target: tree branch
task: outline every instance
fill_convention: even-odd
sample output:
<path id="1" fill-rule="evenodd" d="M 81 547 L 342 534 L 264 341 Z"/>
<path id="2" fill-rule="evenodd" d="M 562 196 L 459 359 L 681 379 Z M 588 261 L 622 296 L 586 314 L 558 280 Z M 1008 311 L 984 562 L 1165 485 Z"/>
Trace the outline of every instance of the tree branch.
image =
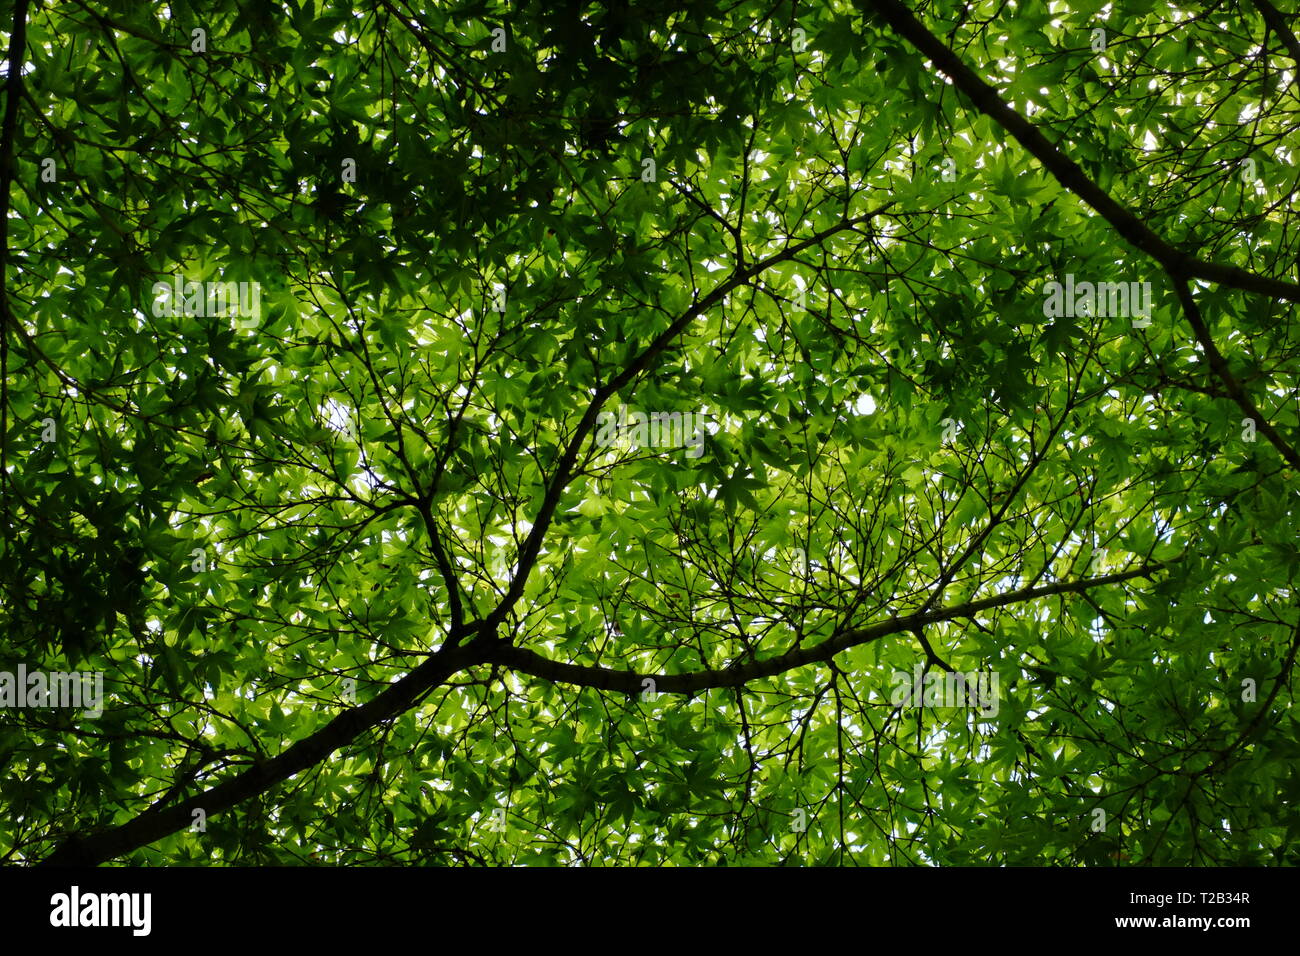
<path id="1" fill-rule="evenodd" d="M 83 837 L 70 837 L 38 865 L 98 865 L 190 826 L 194 810 L 201 810 L 210 817 L 264 792 L 317 764 L 367 730 L 409 709 L 424 695 L 460 671 L 484 660 L 484 652 L 493 635 L 481 634 L 475 641 L 433 656 L 366 703 L 344 711 L 317 732 L 293 744 L 282 753 L 163 811 L 152 806 L 126 823 Z"/>
<path id="2" fill-rule="evenodd" d="M 1218 350 L 1187 289 L 1187 279 L 1197 278 L 1280 299 L 1300 302 L 1300 285 L 1261 276 L 1236 267 L 1206 262 L 1170 245 L 1094 182 L 1032 124 L 1004 103 L 995 89 L 966 66 L 957 55 L 936 37 L 898 0 L 868 0 L 887 22 L 935 64 L 981 111 L 1008 132 L 1046 168 L 1065 187 L 1099 212 L 1126 240 L 1158 262 L 1174 284 L 1194 332 L 1216 374 L 1239 407 L 1259 422 L 1258 428 L 1293 467 L 1300 467 L 1300 455 L 1263 417 L 1232 374 L 1224 357 Z"/>
<path id="3" fill-rule="evenodd" d="M 0 127 L 0 489 L 8 483 L 7 459 L 8 443 L 8 364 L 10 313 L 7 290 L 9 211 L 17 117 L 22 85 L 21 71 L 25 56 L 25 41 L 28 6 L 28 0 L 17 0 L 7 56 L 8 68 L 5 89 L 5 110 Z"/>
<path id="4" fill-rule="evenodd" d="M 847 218 L 746 268 L 739 268 L 685 312 L 617 375 L 595 391 L 591 402 L 556 466 L 535 520 L 520 552 L 516 573 L 500 603 L 485 619 L 493 630 L 498 627 L 522 595 L 528 577 L 534 565 L 562 494 L 572 477 L 573 468 L 581 448 L 597 421 L 599 413 L 605 403 L 649 367 L 692 322 L 722 300 L 731 291 L 743 285 L 773 266 L 785 261 L 841 232 L 852 230 L 879 215 L 894 205 L 893 201 L 857 217 Z"/>
<path id="5" fill-rule="evenodd" d="M 1300 455 L 1293 446 L 1282 437 L 1263 415 L 1232 373 L 1224 356 L 1220 353 L 1192 295 L 1190 288 L 1185 282 L 1175 281 L 1175 289 L 1187 319 L 1206 354 L 1207 361 L 1212 370 L 1222 383 L 1227 394 L 1247 416 L 1255 420 L 1258 430 L 1271 442 L 1292 468 L 1300 469 Z"/>
<path id="6" fill-rule="evenodd" d="M 1252 0 L 1252 4 L 1256 7 L 1267 26 L 1277 34 L 1299 68 L 1300 66 L 1300 42 L 1290 28 L 1282 14 L 1267 0 Z"/>
<path id="7" fill-rule="evenodd" d="M 835 635 L 816 645 L 793 649 L 776 657 L 722 669 L 700 671 L 684 674 L 650 674 L 557 662 L 524 648 L 499 643 L 488 651 L 486 661 L 553 682 L 633 694 L 643 692 L 643 680 L 653 680 L 656 693 L 694 694 L 707 689 L 740 686 L 756 679 L 775 676 L 813 663 L 826 663 L 845 650 L 892 635 L 909 631 L 918 632 L 924 627 L 935 623 L 970 617 L 987 610 L 1044 597 L 1075 593 L 1140 577 L 1148 577 L 1175 562 L 1152 562 L 1128 571 L 1071 582 L 1061 582 L 1011 592 L 944 608 L 897 617 Z"/>
<path id="8" fill-rule="evenodd" d="M 1055 177 L 1061 185 L 1087 203 L 1114 227 L 1126 241 L 1155 259 L 1174 280 L 1197 278 L 1288 301 L 1300 301 L 1300 285 L 1259 275 L 1237 267 L 1204 261 L 1169 244 L 1089 178 L 1080 167 L 1057 148 L 1032 124 L 1005 104 L 995 89 L 976 74 L 951 50 L 922 24 L 900 0 L 866 0 L 895 31 L 909 41 L 955 84 L 977 108 L 1009 133 Z"/>

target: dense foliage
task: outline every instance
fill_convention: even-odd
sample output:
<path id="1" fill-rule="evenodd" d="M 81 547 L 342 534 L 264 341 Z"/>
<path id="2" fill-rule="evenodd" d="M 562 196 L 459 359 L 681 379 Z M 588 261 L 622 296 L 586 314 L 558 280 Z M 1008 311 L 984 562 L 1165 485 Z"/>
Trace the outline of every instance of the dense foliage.
<path id="1" fill-rule="evenodd" d="M 1300 782 L 1294 690 L 1298 508 L 1296 155 L 1300 50 L 1288 16 L 1262 0 L 1185 5 L 1138 0 L 666 3 L 228 1 L 16 3 L 0 28 L 9 59 L 3 130 L 3 428 L 0 668 L 103 673 L 103 711 L 13 706 L 0 711 L 0 857 L 9 862 L 567 864 L 1293 864 Z"/>

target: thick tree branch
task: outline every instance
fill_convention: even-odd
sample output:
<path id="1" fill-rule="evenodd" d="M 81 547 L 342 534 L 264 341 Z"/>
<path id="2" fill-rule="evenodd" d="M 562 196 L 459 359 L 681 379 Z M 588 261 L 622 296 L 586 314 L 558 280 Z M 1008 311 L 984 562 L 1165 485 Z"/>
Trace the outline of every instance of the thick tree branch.
<path id="1" fill-rule="evenodd" d="M 1300 285 L 1257 275 L 1239 268 L 1206 262 L 1173 247 L 1091 180 L 1081 168 L 1045 138 L 1036 127 L 1005 104 L 995 89 L 971 70 L 962 60 L 928 29 L 898 0 L 867 0 L 886 22 L 934 63 L 986 115 L 1008 132 L 1056 178 L 1061 185 L 1093 207 L 1130 243 L 1156 260 L 1172 280 L 1199 343 L 1206 352 L 1211 366 L 1237 404 L 1258 422 L 1258 428 L 1293 467 L 1300 467 L 1300 454 L 1267 422 L 1233 376 L 1223 355 L 1219 352 L 1188 291 L 1187 280 L 1197 278 L 1280 299 L 1300 301 Z"/>
<path id="2" fill-rule="evenodd" d="M 865 0 L 895 31 L 910 42 L 956 85 L 978 109 L 1009 133 L 1055 177 L 1061 185 L 1087 203 L 1114 227 L 1126 241 L 1155 259 L 1174 280 L 1197 278 L 1280 299 L 1300 302 L 1300 285 L 1259 275 L 1237 267 L 1204 261 L 1169 244 L 1129 210 L 1092 181 L 1082 169 L 1055 146 L 1031 123 L 1004 103 L 995 89 L 976 74 L 951 50 L 922 24 L 900 0 Z"/>
<path id="3" fill-rule="evenodd" d="M 371 700 L 344 711 L 317 732 L 293 744 L 282 753 L 167 809 L 150 808 L 126 823 L 83 837 L 72 837 L 59 846 L 39 865 L 95 865 L 104 863 L 188 827 L 192 823 L 194 810 L 201 810 L 210 817 L 264 792 L 321 762 L 371 728 L 402 713 L 457 672 L 482 661 L 493 635 L 481 633 L 478 639 L 433 656 Z"/>
<path id="4" fill-rule="evenodd" d="M 991 609 L 1045 597 L 1076 593 L 1141 577 L 1149 577 L 1174 562 L 1154 562 L 1135 569 L 1103 576 L 1019 590 L 957 605 L 890 619 L 835 635 L 816 645 L 793 649 L 776 657 L 718 670 L 706 670 L 683 674 L 651 674 L 556 662 L 526 649 L 498 643 L 488 651 L 487 661 L 553 682 L 633 694 L 642 693 L 646 679 L 654 680 L 654 690 L 659 693 L 694 694 L 711 688 L 738 687 L 757 679 L 774 676 L 811 664 L 828 662 L 845 650 L 895 634 L 918 631 L 926 626 L 941 622 L 967 618 Z"/>
<path id="5" fill-rule="evenodd" d="M 1252 2 L 1269 28 L 1278 36 L 1298 67 L 1300 67 L 1300 41 L 1291 29 L 1282 14 L 1267 0 L 1252 0 Z"/>

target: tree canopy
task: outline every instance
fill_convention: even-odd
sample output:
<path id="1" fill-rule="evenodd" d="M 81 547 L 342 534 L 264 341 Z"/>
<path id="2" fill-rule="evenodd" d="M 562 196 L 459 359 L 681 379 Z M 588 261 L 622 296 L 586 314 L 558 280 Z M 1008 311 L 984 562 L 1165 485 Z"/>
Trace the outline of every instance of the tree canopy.
<path id="1" fill-rule="evenodd" d="M 17 0 L 0 28 L 7 59 L 0 164 L 1 410 L 0 670 L 102 674 L 102 710 L 8 704 L 0 712 L 0 858 L 10 863 L 1091 865 L 1295 863 L 1300 826 L 1296 693 L 1300 333 L 1296 177 L 1300 51 L 1290 14 L 1263 0 L 1191 5 L 1143 0 L 645 2 L 221 0 L 190 4 Z"/>

